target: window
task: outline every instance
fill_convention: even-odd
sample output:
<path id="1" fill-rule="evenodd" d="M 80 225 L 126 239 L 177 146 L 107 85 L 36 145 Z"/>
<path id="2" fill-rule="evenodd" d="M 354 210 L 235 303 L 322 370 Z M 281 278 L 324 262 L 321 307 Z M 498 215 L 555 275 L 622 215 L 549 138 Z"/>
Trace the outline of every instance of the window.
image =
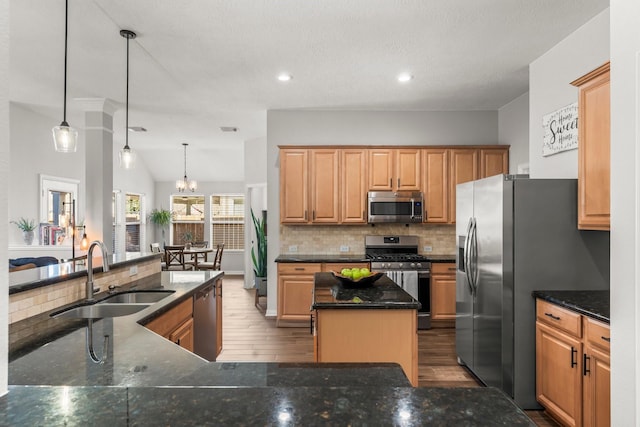
<path id="1" fill-rule="evenodd" d="M 224 243 L 225 250 L 244 250 L 244 217 L 245 213 L 244 202 L 244 195 L 213 195 L 211 198 L 211 215 L 212 221 L 211 225 L 212 231 L 212 244 L 214 248 L 218 244 Z"/>
<path id="2" fill-rule="evenodd" d="M 141 245 L 142 203 L 142 199 L 140 195 L 127 193 L 125 197 L 125 252 L 140 252 Z"/>
<path id="3" fill-rule="evenodd" d="M 178 245 L 206 240 L 204 236 L 204 196 L 172 196 L 172 212 L 174 213 L 172 221 L 172 243 Z"/>

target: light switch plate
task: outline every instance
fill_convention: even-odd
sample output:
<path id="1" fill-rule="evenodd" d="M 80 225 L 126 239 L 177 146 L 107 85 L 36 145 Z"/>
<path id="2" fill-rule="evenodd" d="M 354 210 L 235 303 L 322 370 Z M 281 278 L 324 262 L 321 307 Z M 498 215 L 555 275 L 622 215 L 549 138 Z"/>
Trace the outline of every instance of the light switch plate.
<path id="1" fill-rule="evenodd" d="M 424 246 L 423 248 L 424 252 L 432 252 L 433 249 L 432 246 Z"/>
<path id="2" fill-rule="evenodd" d="M 289 248 L 289 252 L 297 252 L 298 250 L 298 249 L 297 245 L 290 245 Z"/>
<path id="3" fill-rule="evenodd" d="M 137 274 L 138 272 L 138 267 L 136 266 L 131 266 L 129 270 L 129 276 L 133 276 Z"/>
<path id="4" fill-rule="evenodd" d="M 345 245 L 341 245 L 340 248 L 340 252 L 349 252 L 349 246 Z"/>

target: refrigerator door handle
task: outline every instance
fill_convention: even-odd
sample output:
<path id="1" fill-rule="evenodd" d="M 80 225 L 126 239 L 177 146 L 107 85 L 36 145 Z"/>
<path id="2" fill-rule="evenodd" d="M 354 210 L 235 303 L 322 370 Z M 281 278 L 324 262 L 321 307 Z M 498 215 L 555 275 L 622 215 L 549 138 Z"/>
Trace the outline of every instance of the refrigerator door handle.
<path id="1" fill-rule="evenodd" d="M 471 216 L 468 223 L 467 230 L 465 239 L 464 254 L 464 266 L 467 283 L 471 296 L 474 293 L 470 268 L 470 258 L 471 236 L 473 222 L 473 218 Z"/>
<path id="2" fill-rule="evenodd" d="M 471 241 L 472 247 L 472 253 L 471 255 L 472 259 L 471 264 L 472 262 L 472 266 L 473 282 L 474 292 L 477 293 L 479 280 L 478 255 L 478 250 L 477 227 L 477 223 L 475 218 L 473 218 L 472 235 Z"/>

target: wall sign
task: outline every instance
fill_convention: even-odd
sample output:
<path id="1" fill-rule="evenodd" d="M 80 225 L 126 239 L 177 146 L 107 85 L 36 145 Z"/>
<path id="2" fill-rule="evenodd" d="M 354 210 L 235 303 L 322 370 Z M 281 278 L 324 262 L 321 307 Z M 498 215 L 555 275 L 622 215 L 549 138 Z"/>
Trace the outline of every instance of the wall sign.
<path id="1" fill-rule="evenodd" d="M 549 156 L 561 152 L 578 148 L 578 103 L 576 102 L 544 116 L 542 120 L 543 132 L 543 139 L 542 156 Z"/>

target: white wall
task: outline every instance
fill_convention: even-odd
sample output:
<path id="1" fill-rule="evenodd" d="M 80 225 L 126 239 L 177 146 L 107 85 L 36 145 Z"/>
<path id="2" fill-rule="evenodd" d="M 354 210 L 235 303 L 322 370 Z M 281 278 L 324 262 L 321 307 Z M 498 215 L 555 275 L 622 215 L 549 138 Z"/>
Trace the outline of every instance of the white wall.
<path id="1" fill-rule="evenodd" d="M 640 426 L 640 351 L 638 347 L 640 343 L 640 280 L 639 275 L 640 255 L 640 214 L 639 210 L 640 196 L 640 109 L 639 105 L 640 95 L 640 33 L 638 25 L 640 14 L 640 2 L 636 0 L 613 0 L 611 4 L 611 131 L 611 287 L 611 382 L 612 426 Z"/>
<path id="2" fill-rule="evenodd" d="M 498 111 L 442 112 L 410 111 L 290 111 L 276 110 L 267 112 L 267 145 L 268 213 L 267 227 L 269 231 L 268 246 L 268 302 L 267 315 L 275 317 L 277 306 L 277 274 L 274 262 L 279 253 L 280 244 L 279 203 L 279 170 L 278 145 L 453 145 L 498 144 Z"/>
<path id="3" fill-rule="evenodd" d="M 16 220 L 21 217 L 29 218 L 39 222 L 40 202 L 39 187 L 41 174 L 74 179 L 80 181 L 78 199 L 76 211 L 78 221 L 84 217 L 84 201 L 85 187 L 84 183 L 85 165 L 84 158 L 85 154 L 84 133 L 80 128 L 77 153 L 58 153 L 53 149 L 52 127 L 58 125 L 61 119 L 45 116 L 30 110 L 28 106 L 14 103 L 10 103 L 10 161 L 9 166 L 10 172 L 8 180 L 9 187 L 9 220 Z M 8 246 L 24 246 L 21 231 L 12 224 L 9 228 Z M 61 258 L 57 252 L 50 255 Z M 33 244 L 38 244 L 36 239 Z"/>
<path id="4" fill-rule="evenodd" d="M 205 196 L 205 212 L 210 212 L 210 200 L 209 196 L 215 194 L 245 194 L 244 182 L 198 182 L 198 189 L 193 193 L 187 193 L 190 195 L 198 195 Z M 163 208 L 171 211 L 170 200 L 172 195 L 184 195 L 184 193 L 178 193 L 175 188 L 175 181 L 169 182 L 155 182 L 155 205 L 148 207 L 149 211 L 155 208 Z M 245 267 L 244 256 L 244 251 L 233 251 L 225 248 L 223 253 L 222 264 L 222 269 L 227 274 L 244 274 Z M 149 236 L 149 242 L 153 241 L 162 242 L 162 236 L 160 230 L 153 230 Z M 205 216 L 204 230 L 205 236 L 209 236 L 211 232 L 209 217 Z M 166 232 L 167 245 L 171 240 L 170 230 Z M 250 226 L 250 224 L 245 224 L 245 227 Z M 151 240 L 151 236 L 154 236 L 154 240 Z"/>
<path id="5" fill-rule="evenodd" d="M 577 101 L 578 89 L 569 83 L 596 68 L 609 60 L 609 10 L 606 9 L 530 64 L 529 75 L 530 112 L 529 149 L 530 175 L 534 178 L 577 178 L 577 150 L 572 150 L 545 157 L 542 156 L 542 140 L 543 136 L 542 117 L 547 114 Z"/>
<path id="6" fill-rule="evenodd" d="M 4 260 L 8 259 L 7 237 L 9 216 L 8 215 L 9 198 L 8 198 L 10 155 L 10 126 L 9 81 L 9 0 L 0 0 L 0 127 L 0 242 L 5 242 L 0 245 L 0 259 Z M 8 292 L 1 292 L 0 298 L 0 395 L 7 394 L 8 376 L 8 301 L 9 297 Z M 8 262 L 0 262 L 0 289 L 8 290 Z"/>
<path id="7" fill-rule="evenodd" d="M 251 257 L 251 251 L 252 243 L 255 238 L 255 232 L 251 217 L 251 208 L 257 216 L 263 210 L 267 210 L 267 194 L 266 190 L 267 182 L 267 165 L 265 160 L 267 151 L 267 139 L 265 137 L 245 141 L 244 146 L 245 196 L 245 218 L 247 226 L 245 229 L 245 256 L 244 263 L 245 267 L 244 276 L 244 287 L 248 289 L 253 287 L 254 276 L 253 269 L 253 263 Z"/>
<path id="8" fill-rule="evenodd" d="M 529 93 L 527 92 L 502 107 L 498 111 L 498 138 L 499 144 L 510 145 L 509 155 L 510 169 L 509 171 L 512 175 L 518 173 L 518 166 L 523 166 L 529 164 Z"/>

